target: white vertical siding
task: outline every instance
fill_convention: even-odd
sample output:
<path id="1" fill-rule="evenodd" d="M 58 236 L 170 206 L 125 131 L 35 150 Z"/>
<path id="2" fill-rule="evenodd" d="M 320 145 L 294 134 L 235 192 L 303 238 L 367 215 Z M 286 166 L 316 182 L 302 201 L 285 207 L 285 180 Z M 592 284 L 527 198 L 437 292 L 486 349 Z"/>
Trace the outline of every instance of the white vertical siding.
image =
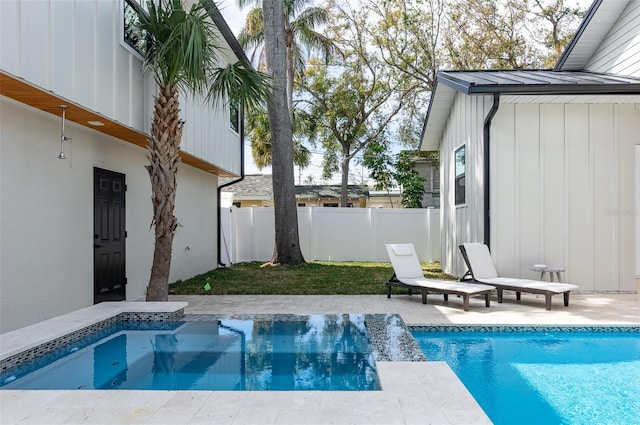
<path id="1" fill-rule="evenodd" d="M 558 134 L 564 134 L 565 112 L 564 105 L 554 104 L 548 104 L 540 109 L 540 154 L 541 190 L 539 207 L 541 232 L 538 237 L 540 249 L 534 263 L 549 261 L 549 267 L 564 265 L 565 261 L 567 248 L 564 235 L 568 224 L 567 213 L 567 184 L 568 174 L 565 169 L 566 153 L 563 137 L 558 137 Z"/>
<path id="2" fill-rule="evenodd" d="M 640 144 L 635 146 L 635 194 L 635 207 L 634 214 L 631 216 L 635 215 L 636 235 L 635 234 L 636 240 L 635 247 L 636 251 L 635 256 L 635 267 L 636 283 L 640 284 Z M 640 286 L 638 288 L 640 291 Z"/>
<path id="3" fill-rule="evenodd" d="M 140 131 L 148 132 L 152 115 L 152 97 L 156 89 L 149 75 L 144 75 L 142 60 L 122 45 L 121 12 L 122 0 L 0 0 L 0 69 L 97 113 Z M 225 101 L 213 106 L 204 105 L 200 98 L 180 101 L 186 122 L 183 150 L 220 168 L 236 173 L 240 172 L 240 136 L 228 129 L 229 117 L 228 106 Z M 224 38 L 220 37 L 218 43 L 223 45 L 220 57 L 221 65 L 237 60 L 229 47 L 224 45 Z"/>
<path id="4" fill-rule="evenodd" d="M 640 104 L 512 104 L 501 104 L 492 126 L 491 213 L 492 254 L 500 275 L 528 278 L 538 277 L 528 268 L 535 263 L 566 267 L 565 280 L 578 284 L 582 290 L 635 290 L 634 230 L 635 226 L 633 195 L 635 190 L 633 157 L 635 145 L 640 144 Z"/>
<path id="5" fill-rule="evenodd" d="M 457 246 L 466 242 L 482 242 L 484 238 L 484 199 L 483 164 L 484 160 L 483 143 L 483 128 L 486 115 L 492 104 L 492 96 L 468 96 L 457 94 L 448 123 L 443 134 L 443 140 L 441 144 L 441 212 L 442 234 L 441 264 L 444 271 L 461 277 L 466 270 Z M 462 145 L 466 145 L 466 205 L 455 206 L 453 185 L 455 178 L 454 151 Z"/>
<path id="6" fill-rule="evenodd" d="M 607 73 L 630 76 L 640 76 L 640 0 L 631 0 L 606 37 L 586 65 L 585 69 L 590 71 Z"/>

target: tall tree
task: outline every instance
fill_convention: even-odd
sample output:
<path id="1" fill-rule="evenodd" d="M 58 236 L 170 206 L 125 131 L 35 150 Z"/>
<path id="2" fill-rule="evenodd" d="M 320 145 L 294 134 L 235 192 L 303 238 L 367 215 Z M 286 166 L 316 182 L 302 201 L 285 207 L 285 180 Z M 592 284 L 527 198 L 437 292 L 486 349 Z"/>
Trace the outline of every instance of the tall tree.
<path id="1" fill-rule="evenodd" d="M 267 72 L 272 76 L 272 94 L 268 101 L 268 110 L 272 152 L 272 173 L 275 221 L 275 242 L 274 253 L 270 263 L 275 264 L 297 265 L 305 262 L 301 251 L 299 242 L 297 208 L 294 189 L 293 144 L 292 125 L 287 92 L 286 69 L 287 64 L 283 2 L 279 0 L 263 0 L 264 37 Z"/>
<path id="2" fill-rule="evenodd" d="M 307 123 L 300 120 L 305 117 L 302 112 L 296 108 L 293 98 L 295 81 L 303 75 L 307 59 L 305 51 L 310 50 L 321 52 L 326 59 L 336 50 L 331 40 L 316 29 L 327 23 L 330 15 L 327 7 L 315 6 L 313 0 L 283 0 L 284 16 L 284 25 L 287 61 L 286 68 L 286 83 L 289 109 L 293 123 L 294 145 L 294 164 L 302 168 L 309 166 L 310 156 L 309 150 L 303 144 Z M 238 6 L 243 7 L 250 5 L 254 6 L 247 14 L 245 24 L 238 37 L 241 45 L 247 50 L 251 51 L 252 61 L 258 65 L 258 69 L 265 67 L 265 28 L 262 8 L 259 0 L 237 0 Z M 257 111 L 248 117 L 247 126 L 254 161 L 259 168 L 271 165 L 271 145 L 268 137 L 263 137 L 270 133 L 267 111 Z"/>
<path id="3" fill-rule="evenodd" d="M 216 7 L 208 0 L 199 1 L 186 12 L 181 0 L 147 1 L 148 13 L 139 13 L 138 27 L 146 33 L 147 43 L 145 67 L 154 77 L 158 91 L 154 99 L 154 109 L 151 127 L 151 135 L 148 141 L 149 172 L 152 186 L 153 225 L 155 232 L 155 243 L 152 267 L 146 297 L 148 301 L 166 301 L 168 297 L 168 283 L 172 253 L 172 245 L 178 221 L 174 215 L 176 184 L 176 176 L 180 162 L 179 150 L 184 122 L 179 117 L 179 92 L 202 96 L 205 101 L 215 103 L 224 99 L 254 107 L 268 97 L 268 87 L 266 76 L 254 70 L 249 63 L 240 61 L 223 68 L 218 67 L 219 51 L 216 43 L 217 31 L 211 19 L 207 7 Z"/>
<path id="4" fill-rule="evenodd" d="M 458 0 L 452 3 L 448 12 L 447 30 L 444 35 L 444 46 L 451 66 L 456 69 L 515 69 L 549 67 L 554 64 L 572 35 L 583 13 L 579 7 L 568 7 L 565 0 Z"/>
<path id="5" fill-rule="evenodd" d="M 529 29 L 533 36 L 541 45 L 545 46 L 548 50 L 541 58 L 541 66 L 550 68 L 554 66 L 561 54 L 565 46 L 569 43 L 575 32 L 575 29 L 581 20 L 586 11 L 577 6 L 568 6 L 566 0 L 549 0 L 545 2 L 542 0 L 533 0 L 532 14 L 537 18 L 534 25 Z"/>
<path id="6" fill-rule="evenodd" d="M 412 103 L 418 84 L 407 76 L 392 69 L 370 49 L 370 39 L 367 31 L 368 17 L 364 10 L 355 11 L 348 8 L 337 7 L 336 19 L 329 28 L 332 36 L 342 53 L 341 59 L 329 67 L 317 60 L 311 61 L 306 74 L 300 85 L 304 93 L 302 102 L 307 102 L 307 111 L 316 122 L 315 133 L 325 150 L 323 164 L 325 178 L 339 170 L 341 174 L 341 206 L 347 206 L 347 193 L 351 161 L 373 143 L 384 144 L 390 131 L 390 125 L 405 105 Z"/>
<path id="7" fill-rule="evenodd" d="M 293 115 L 293 93 L 295 80 L 303 74 L 306 62 L 305 48 L 322 52 L 326 59 L 335 51 L 335 46 L 331 40 L 322 33 L 317 31 L 317 27 L 324 25 L 329 21 L 330 15 L 328 8 L 315 6 L 313 0 L 283 0 L 285 42 L 286 60 L 286 78 L 289 109 Z M 260 0 L 237 0 L 238 6 L 243 7 L 249 4 L 255 5 L 247 15 L 245 25 L 238 37 L 239 41 L 244 48 L 252 51 L 252 60 L 257 60 L 259 68 L 264 65 L 265 23 L 262 10 L 259 5 Z"/>
<path id="8" fill-rule="evenodd" d="M 271 135 L 269 125 L 268 112 L 265 108 L 260 108 L 248 113 L 246 126 L 248 129 L 248 137 L 251 141 L 252 157 L 256 166 L 260 169 L 272 165 Z M 305 113 L 294 107 L 293 120 L 293 160 L 295 165 L 299 167 L 304 168 L 308 166 L 310 162 L 310 150 L 302 143 L 301 138 L 307 135 L 309 126 L 312 125 Z"/>

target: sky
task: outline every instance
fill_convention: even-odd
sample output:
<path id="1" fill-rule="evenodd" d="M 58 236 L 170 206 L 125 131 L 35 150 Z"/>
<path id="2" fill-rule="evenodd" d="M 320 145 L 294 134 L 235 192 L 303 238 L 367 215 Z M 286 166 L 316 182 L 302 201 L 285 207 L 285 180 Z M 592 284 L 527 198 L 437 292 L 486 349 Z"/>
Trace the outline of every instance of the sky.
<path id="1" fill-rule="evenodd" d="M 295 184 L 305 184 L 305 180 L 310 177 L 314 180 L 313 184 L 321 184 L 326 183 L 339 184 L 341 179 L 340 173 L 336 173 L 331 180 L 325 182 L 322 178 L 322 153 L 316 148 L 310 148 L 313 152 L 311 157 L 310 166 L 302 170 L 294 166 Z M 217 0 L 216 2 L 222 14 L 233 33 L 237 36 L 244 24 L 246 13 L 251 9 L 250 5 L 241 10 L 237 6 L 237 0 Z M 256 166 L 252 159 L 250 142 L 245 139 L 245 174 L 271 174 L 271 168 L 267 167 L 261 170 Z M 352 176 L 350 176 L 350 182 L 355 177 L 359 182 L 366 170 L 352 162 L 350 169 Z M 588 8 L 593 2 L 593 0 L 569 0 L 568 5 L 578 4 L 581 8 Z"/>
<path id="2" fill-rule="evenodd" d="M 237 36 L 244 24 L 246 12 L 251 9 L 249 5 L 243 10 L 238 9 L 236 0 L 219 0 L 217 4 L 222 14 L 233 33 Z M 312 152 L 310 166 L 302 170 L 294 166 L 295 184 L 305 184 L 305 180 L 310 176 L 314 179 L 314 184 L 321 184 L 325 183 L 322 179 L 322 153 L 311 148 Z M 269 167 L 260 170 L 255 164 L 252 159 L 250 142 L 245 139 L 245 174 L 271 174 L 271 168 Z M 339 184 L 341 176 L 338 172 L 328 183 Z M 362 173 L 362 169 L 352 164 L 351 169 L 354 174 Z"/>

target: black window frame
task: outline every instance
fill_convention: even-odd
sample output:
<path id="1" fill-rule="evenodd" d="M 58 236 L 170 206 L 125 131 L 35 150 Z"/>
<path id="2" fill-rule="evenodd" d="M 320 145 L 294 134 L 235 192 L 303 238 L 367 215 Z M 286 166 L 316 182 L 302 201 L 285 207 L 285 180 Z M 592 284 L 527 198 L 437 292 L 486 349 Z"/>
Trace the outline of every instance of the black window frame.
<path id="1" fill-rule="evenodd" d="M 122 42 L 142 59 L 146 57 L 150 41 L 145 31 L 137 31 L 134 27 L 133 19 L 138 17 L 135 15 L 146 14 L 148 13 L 145 9 L 146 0 L 122 0 L 122 23 L 123 27 L 122 36 Z"/>
<path id="2" fill-rule="evenodd" d="M 466 203 L 466 145 L 462 145 L 454 151 L 454 198 L 456 206 L 465 205 Z"/>
<path id="3" fill-rule="evenodd" d="M 239 134 L 240 118 L 240 111 L 237 103 L 233 102 L 229 102 L 229 128 L 234 132 Z"/>

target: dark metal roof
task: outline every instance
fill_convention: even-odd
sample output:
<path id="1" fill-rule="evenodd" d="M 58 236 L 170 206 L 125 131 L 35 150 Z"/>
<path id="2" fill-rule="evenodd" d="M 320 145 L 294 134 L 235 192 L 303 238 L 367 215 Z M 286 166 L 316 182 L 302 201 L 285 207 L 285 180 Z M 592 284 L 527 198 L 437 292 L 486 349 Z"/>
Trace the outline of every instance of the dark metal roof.
<path id="1" fill-rule="evenodd" d="M 494 93 L 517 94 L 640 94 L 640 78 L 622 76 L 582 71 L 523 70 L 490 70 L 486 71 L 441 71 L 437 73 L 438 82 L 465 94 L 490 94 Z"/>
<path id="2" fill-rule="evenodd" d="M 429 104 L 421 136 L 419 149 L 436 151 L 457 92 L 469 95 L 488 95 L 498 93 L 510 95 L 577 95 L 640 95 L 640 78 L 582 71 L 524 70 L 482 70 L 478 71 L 438 71 L 436 80 Z"/>

